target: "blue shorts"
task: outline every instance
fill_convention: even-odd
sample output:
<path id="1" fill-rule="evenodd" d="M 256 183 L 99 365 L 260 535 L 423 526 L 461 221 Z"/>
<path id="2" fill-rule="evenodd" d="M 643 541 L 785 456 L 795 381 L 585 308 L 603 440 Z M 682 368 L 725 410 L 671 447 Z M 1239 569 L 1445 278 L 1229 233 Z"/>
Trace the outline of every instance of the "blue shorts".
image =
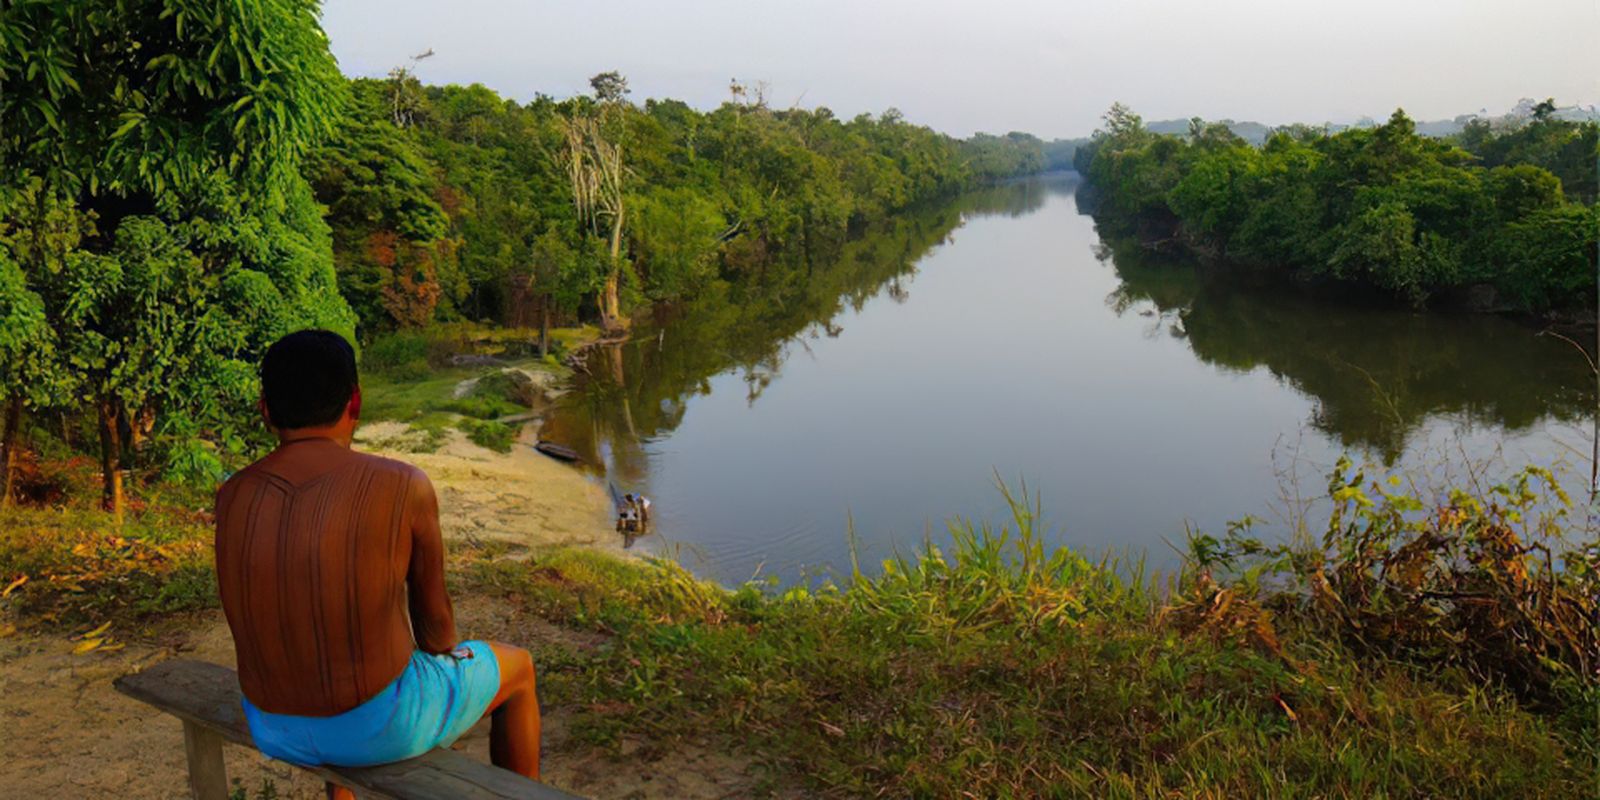
<path id="1" fill-rule="evenodd" d="M 500 673 L 496 656 L 486 642 L 474 640 L 460 644 L 474 655 L 467 659 L 416 652 L 400 676 L 373 697 L 353 709 L 327 718 L 266 713 L 243 699 L 245 717 L 258 750 L 270 757 L 302 765 L 362 766 L 395 762 L 420 755 L 434 747 L 448 747 L 480 720 L 500 688 Z"/>

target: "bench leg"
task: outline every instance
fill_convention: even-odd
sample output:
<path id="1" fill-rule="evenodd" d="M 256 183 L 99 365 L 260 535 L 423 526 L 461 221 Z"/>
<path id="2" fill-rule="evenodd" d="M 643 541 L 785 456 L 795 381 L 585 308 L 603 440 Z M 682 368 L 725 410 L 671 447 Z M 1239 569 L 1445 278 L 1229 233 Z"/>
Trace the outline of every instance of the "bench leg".
<path id="1" fill-rule="evenodd" d="M 216 733 L 189 721 L 183 721 L 185 751 L 187 759 L 190 789 L 193 800 L 228 800 L 228 789 L 225 764 L 223 758 L 221 737 Z"/>

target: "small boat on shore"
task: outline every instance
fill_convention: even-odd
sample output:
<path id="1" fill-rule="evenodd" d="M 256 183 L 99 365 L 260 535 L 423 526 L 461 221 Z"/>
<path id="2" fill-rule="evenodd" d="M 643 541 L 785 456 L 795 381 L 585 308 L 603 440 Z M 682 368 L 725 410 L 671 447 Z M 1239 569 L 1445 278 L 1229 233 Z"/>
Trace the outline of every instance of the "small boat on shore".
<path id="1" fill-rule="evenodd" d="M 581 462 L 581 456 L 577 451 L 569 447 L 540 439 L 534 446 L 537 451 L 555 459 L 566 462 Z"/>

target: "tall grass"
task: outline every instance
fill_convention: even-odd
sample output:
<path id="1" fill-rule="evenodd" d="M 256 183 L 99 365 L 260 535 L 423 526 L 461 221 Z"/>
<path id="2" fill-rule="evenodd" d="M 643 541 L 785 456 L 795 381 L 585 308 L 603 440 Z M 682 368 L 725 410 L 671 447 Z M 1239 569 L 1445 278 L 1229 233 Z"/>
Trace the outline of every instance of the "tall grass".
<path id="1" fill-rule="evenodd" d="M 1585 703 L 1581 679 L 1537 705 L 1504 674 L 1468 668 L 1477 656 L 1437 662 L 1421 651 L 1373 648 L 1343 634 L 1349 622 L 1317 613 L 1318 602 L 1294 583 L 1261 579 L 1280 568 L 1338 564 L 1353 557 L 1335 547 L 1319 554 L 1234 545 L 1231 574 L 1204 563 L 1164 579 L 1148 575 L 1139 560 L 1092 562 L 1045 542 L 1036 501 L 1006 493 L 1012 518 L 999 527 L 957 520 L 947 545 L 888 560 L 874 577 L 856 568 L 841 581 L 774 592 L 751 584 L 731 593 L 698 581 L 671 563 L 624 566 L 598 576 L 589 556 L 493 567 L 495 584 L 559 620 L 613 634 L 601 652 L 545 675 L 546 702 L 571 702 L 583 709 L 574 728 L 581 740 L 603 744 L 642 735 L 658 741 L 708 737 L 758 757 L 781 780 L 836 796 L 1017 797 L 1594 797 L 1600 761 L 1588 727 L 1562 703 Z"/>

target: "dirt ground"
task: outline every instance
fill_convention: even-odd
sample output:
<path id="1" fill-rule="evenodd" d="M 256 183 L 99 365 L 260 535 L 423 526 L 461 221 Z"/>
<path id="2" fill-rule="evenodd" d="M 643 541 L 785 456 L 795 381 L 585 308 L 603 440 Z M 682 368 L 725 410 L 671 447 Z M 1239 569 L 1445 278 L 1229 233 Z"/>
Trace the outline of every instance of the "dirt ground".
<path id="1" fill-rule="evenodd" d="M 113 678 L 177 656 L 233 666 L 236 658 L 221 611 L 160 624 L 155 632 L 111 631 L 127 645 L 121 650 L 74 655 L 70 632 L 0 636 L 0 798 L 62 797 L 175 798 L 188 796 L 179 721 L 114 692 Z M 358 432 L 357 447 L 415 463 L 429 474 L 440 497 L 442 527 L 448 543 L 503 541 L 520 550 L 572 544 L 624 552 L 609 520 L 609 502 L 602 488 L 579 471 L 533 452 L 534 425 L 510 454 L 498 454 L 473 445 L 458 434 L 434 454 L 411 454 L 383 446 L 404 430 L 378 424 Z M 670 755 L 644 741 L 624 741 L 619 754 L 566 748 L 570 708 L 545 706 L 543 780 L 574 793 L 595 798 L 716 798 L 749 796 L 753 783 L 747 763 L 707 749 L 677 747 Z M 598 642 L 525 616 L 507 604 L 472 596 L 455 597 L 459 625 L 465 637 L 501 639 L 533 649 L 594 647 Z M 226 748 L 229 775 L 256 800 L 264 782 L 270 782 L 278 798 L 321 798 L 321 784 L 302 771 L 242 747 Z M 456 747 L 487 761 L 488 723 L 480 723 Z"/>
<path id="2" fill-rule="evenodd" d="M 68 637 L 13 636 L 0 642 L 0 797 L 114 797 L 134 800 L 187 797 L 181 728 L 177 720 L 114 691 L 113 678 L 169 658 L 197 659 L 234 666 L 231 638 L 220 612 L 210 612 L 185 625 L 115 652 L 74 655 Z M 543 781 L 572 792 L 594 798 L 725 798 L 749 796 L 754 782 L 747 764 L 737 758 L 696 747 L 680 748 L 668 755 L 644 742 L 624 742 L 620 754 L 568 748 L 567 728 L 573 709 L 545 704 L 543 711 Z M 595 646 L 593 639 L 528 618 L 504 604 L 480 598 L 457 598 L 457 613 L 464 635 L 505 639 L 533 648 Z M 229 775 L 255 799 L 264 781 L 270 781 L 279 798 L 322 798 L 321 784 L 307 773 L 231 744 L 225 749 Z M 477 725 L 456 747 L 470 755 L 488 761 L 488 723 Z"/>

